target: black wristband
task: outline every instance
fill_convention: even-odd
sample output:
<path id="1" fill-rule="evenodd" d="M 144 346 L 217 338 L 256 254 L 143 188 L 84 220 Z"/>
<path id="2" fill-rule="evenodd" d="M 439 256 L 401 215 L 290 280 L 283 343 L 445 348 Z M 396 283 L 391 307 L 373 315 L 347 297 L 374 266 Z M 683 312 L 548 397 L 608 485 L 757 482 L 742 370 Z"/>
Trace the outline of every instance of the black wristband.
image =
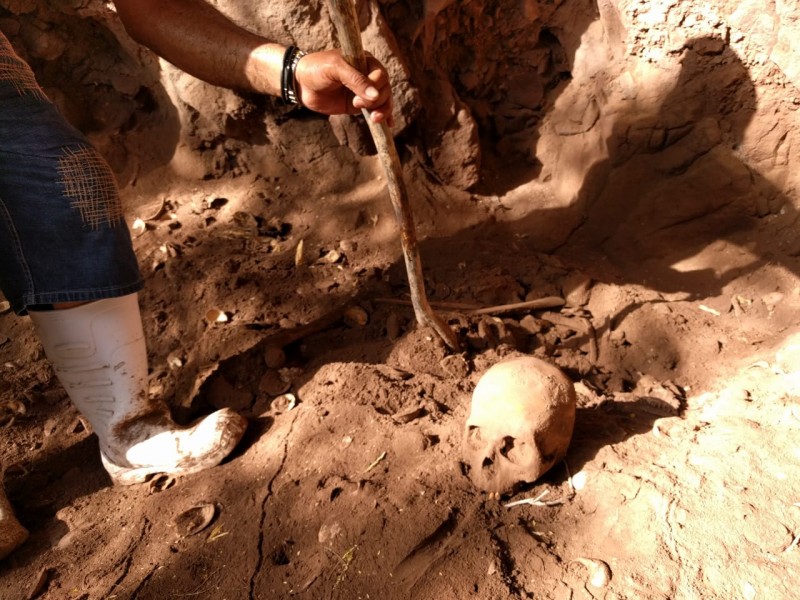
<path id="1" fill-rule="evenodd" d="M 300 101 L 297 86 L 295 71 L 298 61 L 307 54 L 295 46 L 289 46 L 284 53 L 281 74 L 281 98 L 286 104 L 301 105 Z"/>

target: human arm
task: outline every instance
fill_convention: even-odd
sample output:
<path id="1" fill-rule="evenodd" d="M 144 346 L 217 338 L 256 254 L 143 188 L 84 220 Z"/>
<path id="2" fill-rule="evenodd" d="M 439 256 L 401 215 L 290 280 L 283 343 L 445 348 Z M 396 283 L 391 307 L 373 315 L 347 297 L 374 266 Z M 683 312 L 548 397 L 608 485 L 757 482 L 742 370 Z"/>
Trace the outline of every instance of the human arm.
<path id="1" fill-rule="evenodd" d="M 114 0 L 118 15 L 132 38 L 179 68 L 213 85 L 279 96 L 284 47 L 240 27 L 203 0 Z M 349 65 L 338 50 L 326 50 L 308 54 L 299 60 L 295 72 L 299 98 L 302 104 L 312 110 L 326 114 L 354 114 L 366 107 L 374 120 L 391 122 L 391 89 L 388 74 L 375 58 L 368 58 L 368 76 L 364 75 Z"/>

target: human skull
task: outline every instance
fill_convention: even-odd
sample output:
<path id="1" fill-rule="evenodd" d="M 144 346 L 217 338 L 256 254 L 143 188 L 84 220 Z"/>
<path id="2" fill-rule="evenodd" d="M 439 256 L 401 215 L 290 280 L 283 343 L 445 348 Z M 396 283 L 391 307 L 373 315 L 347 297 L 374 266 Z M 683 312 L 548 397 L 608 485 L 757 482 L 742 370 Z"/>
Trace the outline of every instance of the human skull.
<path id="1" fill-rule="evenodd" d="M 501 361 L 486 371 L 479 381 L 472 395 L 471 408 L 466 424 L 462 454 L 464 461 L 469 467 L 469 475 L 474 484 L 481 489 L 496 494 L 511 492 L 517 483 L 533 483 L 564 456 L 571 439 L 575 420 L 576 396 L 572 382 L 554 365 L 530 356 L 521 356 Z"/>

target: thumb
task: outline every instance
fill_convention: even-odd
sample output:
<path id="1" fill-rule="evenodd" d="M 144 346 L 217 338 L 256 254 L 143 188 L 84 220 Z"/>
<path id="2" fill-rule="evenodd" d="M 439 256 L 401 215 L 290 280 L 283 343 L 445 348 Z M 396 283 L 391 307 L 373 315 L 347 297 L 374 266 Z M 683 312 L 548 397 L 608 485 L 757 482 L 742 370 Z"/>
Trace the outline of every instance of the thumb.
<path id="1" fill-rule="evenodd" d="M 339 79 L 342 84 L 350 90 L 353 94 L 366 100 L 374 100 L 378 98 L 380 94 L 378 90 L 373 84 L 365 75 L 344 60 Z"/>

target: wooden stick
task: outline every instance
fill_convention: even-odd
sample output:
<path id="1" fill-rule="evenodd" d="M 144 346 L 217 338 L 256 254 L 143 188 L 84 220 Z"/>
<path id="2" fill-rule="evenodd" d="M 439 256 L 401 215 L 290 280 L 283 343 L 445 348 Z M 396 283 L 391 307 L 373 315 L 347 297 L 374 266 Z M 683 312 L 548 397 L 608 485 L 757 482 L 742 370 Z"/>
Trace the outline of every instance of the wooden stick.
<path id="1" fill-rule="evenodd" d="M 560 297 L 551 296 L 523 302 L 488 307 L 467 312 L 468 316 L 474 316 L 488 314 L 497 314 L 505 312 L 510 312 L 516 310 L 533 310 L 549 308 L 555 308 L 565 305 L 565 300 Z"/>
<path id="2" fill-rule="evenodd" d="M 430 301 L 430 305 L 435 309 L 445 312 L 463 313 L 481 308 L 478 305 L 472 304 L 453 302 Z M 407 306 L 414 306 L 410 300 L 399 298 L 376 297 L 374 301 L 380 304 L 385 304 Z"/>
<path id="3" fill-rule="evenodd" d="M 471 304 L 452 302 L 430 302 L 431 306 L 443 311 L 463 314 L 469 316 L 473 316 L 497 314 L 519 310 L 539 310 L 562 307 L 565 303 L 564 298 L 554 296 L 550 296 L 528 301 L 487 307 L 481 307 Z M 404 299 L 388 298 L 376 298 L 375 302 L 386 304 L 395 304 L 409 306 L 413 306 L 412 302 Z"/>
<path id="4" fill-rule="evenodd" d="M 367 110 L 362 110 L 368 125 L 384 169 L 389 193 L 399 227 L 406 269 L 409 281 L 412 304 L 418 324 L 432 327 L 451 349 L 457 350 L 459 346 L 455 333 L 432 309 L 426 297 L 420 257 L 417 242 L 414 222 L 402 173 L 402 168 L 389 127 L 385 122 L 373 123 Z M 339 41 L 344 58 L 362 73 L 366 73 L 366 61 L 356 17 L 353 0 L 329 0 L 331 16 L 337 31 Z"/>

